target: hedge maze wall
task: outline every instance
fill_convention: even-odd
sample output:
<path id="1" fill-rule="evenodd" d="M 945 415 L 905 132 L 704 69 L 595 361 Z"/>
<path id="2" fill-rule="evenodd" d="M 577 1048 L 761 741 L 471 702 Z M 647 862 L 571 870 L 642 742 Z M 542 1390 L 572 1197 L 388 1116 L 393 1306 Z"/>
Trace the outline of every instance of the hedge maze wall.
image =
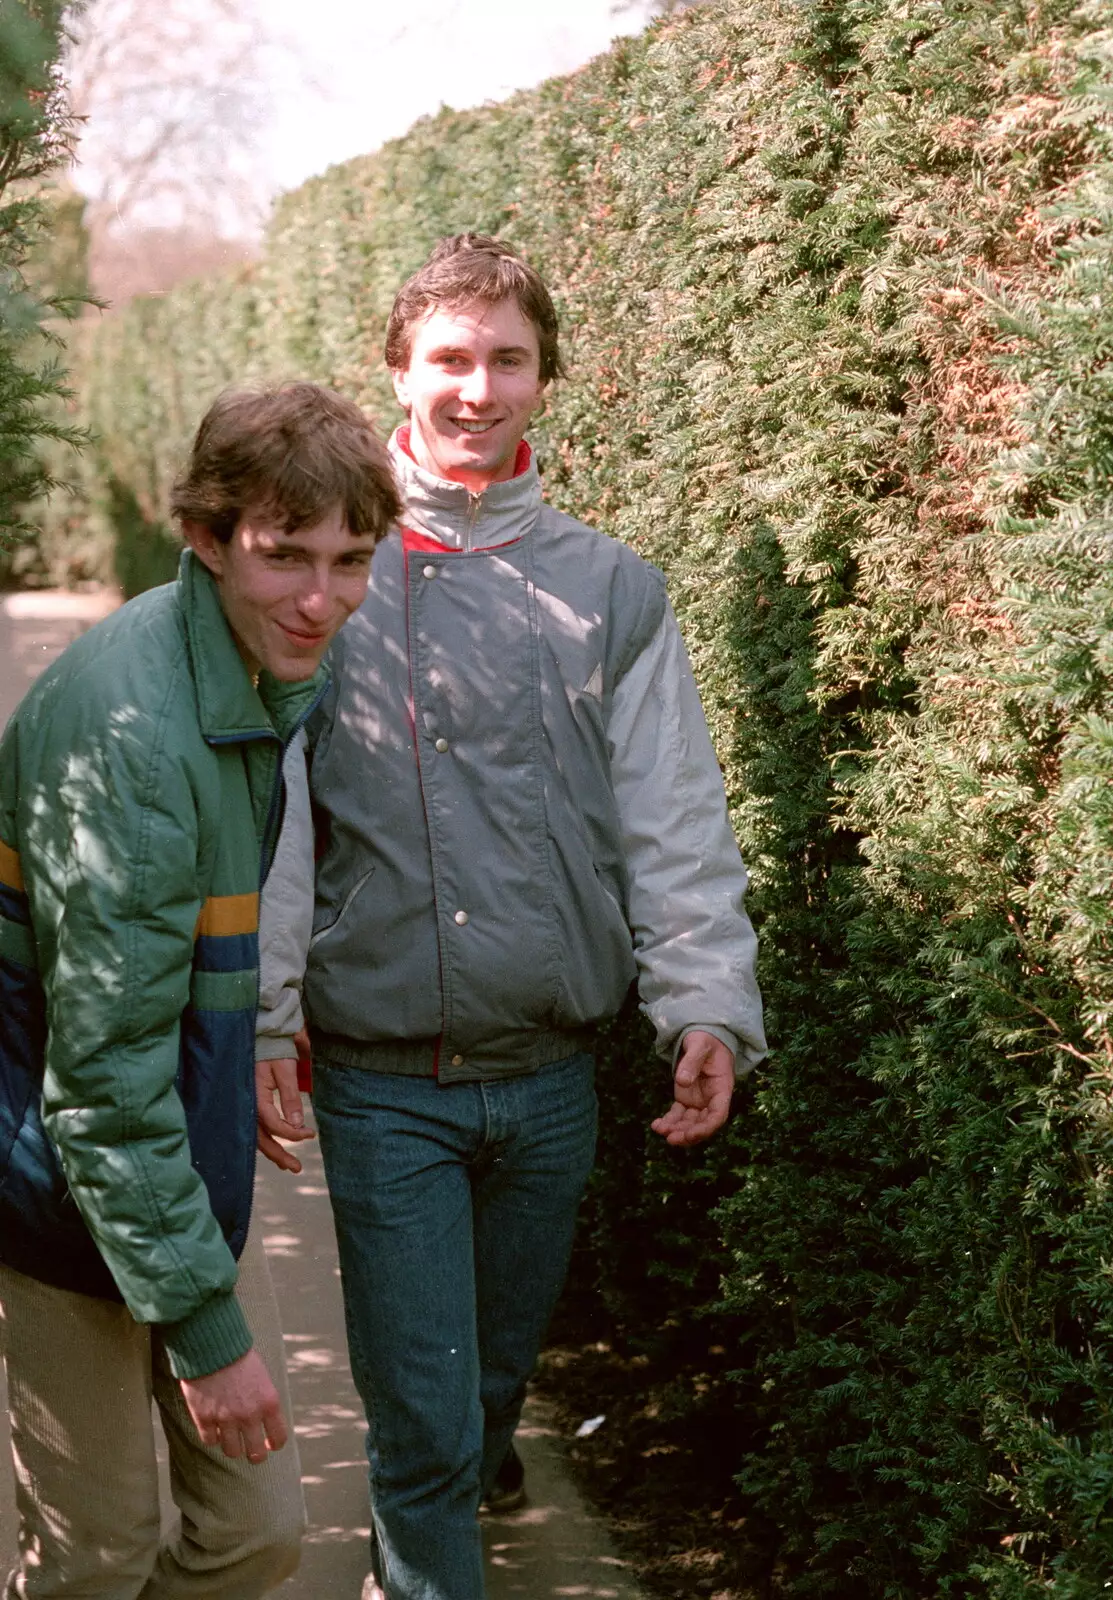
<path id="1" fill-rule="evenodd" d="M 773 1056 L 743 1092 L 729 1136 L 685 1160 L 652 1148 L 644 1126 L 666 1092 L 633 1017 L 612 1032 L 602 1063 L 607 1138 L 586 1232 L 596 1284 L 628 1337 L 676 1360 L 683 1395 L 685 1337 L 713 1325 L 737 1417 L 734 1467 L 756 1512 L 778 1528 L 788 1592 L 802 1596 L 1097 1597 L 1113 1578 L 1113 892 L 1113 39 L 1105 6 L 1031 0 L 731 0 L 695 7 L 570 76 L 493 108 L 429 119 L 377 154 L 334 169 L 279 202 L 259 268 L 106 317 L 82 358 L 84 409 L 101 438 L 86 487 L 93 507 L 113 518 L 129 583 L 151 582 L 171 547 L 159 526 L 171 477 L 199 412 L 225 381 L 307 374 L 353 393 L 389 426 L 394 416 L 381 356 L 392 291 L 438 236 L 465 227 L 506 234 L 526 250 L 558 292 L 571 366 L 535 432 L 549 497 L 629 542 L 664 568 L 697 666 L 753 882 Z"/>

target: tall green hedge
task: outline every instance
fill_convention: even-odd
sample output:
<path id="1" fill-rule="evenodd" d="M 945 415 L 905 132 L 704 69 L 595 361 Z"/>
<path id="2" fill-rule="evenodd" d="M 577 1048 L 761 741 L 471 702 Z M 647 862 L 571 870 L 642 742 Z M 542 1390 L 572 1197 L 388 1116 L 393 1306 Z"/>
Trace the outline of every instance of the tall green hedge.
<path id="1" fill-rule="evenodd" d="M 126 562 L 169 547 L 159 529 L 169 481 L 198 413 L 225 380 L 303 374 L 337 384 L 392 421 L 381 347 L 392 290 L 441 234 L 467 227 L 509 235 L 539 264 L 559 296 L 572 367 L 535 432 L 549 495 L 663 566 L 696 664 L 753 881 L 773 1056 L 744 1090 L 729 1135 L 687 1158 L 652 1147 L 644 1125 L 667 1089 L 632 1018 L 612 1032 L 602 1066 L 606 1141 L 586 1234 L 599 1290 L 628 1334 L 683 1366 L 686 1334 L 710 1324 L 726 1352 L 739 1422 L 734 1468 L 756 1511 L 777 1528 L 787 1591 L 797 1596 L 1097 1597 L 1113 1580 L 1113 852 L 1113 37 L 1104 5 L 1034 0 L 726 0 L 692 8 L 568 77 L 479 112 L 440 114 L 374 155 L 332 170 L 279 203 L 257 271 L 149 301 L 104 321 L 88 357 L 84 404 L 103 441 L 93 494 L 119 513 Z"/>

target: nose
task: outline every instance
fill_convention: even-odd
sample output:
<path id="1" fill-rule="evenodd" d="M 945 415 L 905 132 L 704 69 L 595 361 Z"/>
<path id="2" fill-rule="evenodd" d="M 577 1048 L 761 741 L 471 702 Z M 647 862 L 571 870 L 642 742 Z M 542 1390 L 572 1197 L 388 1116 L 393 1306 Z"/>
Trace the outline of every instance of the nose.
<path id="1" fill-rule="evenodd" d="M 314 570 L 307 573 L 297 597 L 297 606 L 300 613 L 308 620 L 318 622 L 328 620 L 330 605 L 328 577 L 327 572 Z"/>
<path id="2" fill-rule="evenodd" d="M 459 393 L 461 401 L 479 407 L 491 400 L 491 379 L 487 366 L 482 362 L 477 362 L 461 383 Z"/>

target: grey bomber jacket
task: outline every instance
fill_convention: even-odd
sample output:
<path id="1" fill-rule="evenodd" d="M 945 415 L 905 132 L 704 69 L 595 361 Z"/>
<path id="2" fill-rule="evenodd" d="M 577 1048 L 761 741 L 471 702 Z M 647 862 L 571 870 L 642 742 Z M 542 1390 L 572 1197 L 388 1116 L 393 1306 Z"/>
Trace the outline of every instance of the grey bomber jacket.
<path id="1" fill-rule="evenodd" d="M 674 1056 L 685 1033 L 697 1027 L 720 1036 L 746 1071 L 765 1055 L 754 933 L 743 908 L 747 878 L 728 819 L 723 785 L 683 643 L 659 573 L 628 547 L 544 505 L 535 463 L 478 496 L 421 470 L 409 454 L 403 428 L 390 447 L 406 506 L 404 530 L 394 530 L 376 552 L 367 599 L 332 645 L 333 689 L 310 729 L 309 787 L 326 835 L 314 892 L 304 751 L 289 752 L 287 823 L 263 898 L 259 1057 L 289 1057 L 304 964 L 304 1002 L 318 1052 L 345 1064 L 463 1081 L 529 1070 L 578 1049 L 586 1029 L 615 1013 L 634 977 L 663 1055 Z"/>

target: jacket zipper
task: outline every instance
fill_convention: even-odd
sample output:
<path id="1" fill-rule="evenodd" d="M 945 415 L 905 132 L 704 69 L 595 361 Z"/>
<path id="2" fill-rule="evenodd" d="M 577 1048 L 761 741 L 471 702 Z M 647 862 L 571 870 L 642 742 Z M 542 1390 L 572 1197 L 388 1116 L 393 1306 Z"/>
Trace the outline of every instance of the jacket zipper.
<path id="1" fill-rule="evenodd" d="M 436 871 L 432 864 L 432 834 L 421 763 L 416 721 L 411 618 L 411 592 L 409 580 L 409 550 L 403 545 L 406 647 L 409 689 L 408 698 L 408 711 L 422 807 L 429 842 L 435 913 L 436 909 Z M 438 965 L 438 981 L 441 995 L 442 1027 L 434 1047 L 434 1079 L 439 1082 L 441 1049 L 444 1037 L 445 991 L 444 984 L 444 967 L 439 916 L 435 916 Z M 473 501 L 478 501 L 479 496 L 468 496 Z"/>
<path id="2" fill-rule="evenodd" d="M 465 549 L 467 553 L 472 553 L 472 539 L 481 508 L 482 494 L 474 494 L 469 492 L 469 510 L 466 528 L 466 534 Z"/>

